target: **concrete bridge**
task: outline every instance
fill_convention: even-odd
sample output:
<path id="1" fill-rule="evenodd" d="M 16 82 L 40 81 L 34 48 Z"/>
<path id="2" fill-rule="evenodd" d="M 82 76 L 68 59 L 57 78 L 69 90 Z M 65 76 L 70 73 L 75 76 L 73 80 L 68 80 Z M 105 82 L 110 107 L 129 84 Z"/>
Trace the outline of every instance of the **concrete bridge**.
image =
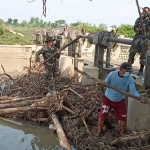
<path id="1" fill-rule="evenodd" d="M 87 73 L 96 78 L 98 78 L 99 69 L 95 67 L 94 66 L 94 55 L 95 45 L 91 45 L 88 49 L 85 44 L 82 48 L 82 56 L 81 58 L 66 56 L 67 54 L 67 50 L 62 52 L 65 54 L 60 56 L 59 64 L 62 75 L 73 76 L 74 76 L 83 84 L 96 84 L 92 81 L 94 80 L 89 79 L 84 76 L 83 77 L 78 73 L 74 72 L 74 68 L 75 66 L 80 70 L 86 71 Z M 6 72 L 8 73 L 17 71 L 22 72 L 24 68 L 25 67 L 29 66 L 29 60 L 33 51 L 38 51 L 41 47 L 42 46 L 30 45 L 0 45 L 0 62 L 4 67 Z M 150 129 L 149 122 L 150 124 L 150 111 L 149 106 L 142 104 L 130 98 L 128 100 L 128 128 L 132 129 L 133 130 L 141 130 Z M 127 61 L 128 57 L 129 51 L 130 46 L 122 44 L 118 44 L 118 46 L 116 50 L 115 51 L 111 51 L 111 64 L 115 67 L 113 68 L 118 68 L 121 63 Z M 137 76 L 134 74 L 131 75 L 133 76 L 138 89 L 143 89 L 144 80 L 143 76 Z M 139 68 L 139 55 L 137 54 L 133 66 L 135 70 Z M 4 72 L 3 71 L 1 67 L 0 70 L 0 74 Z"/>

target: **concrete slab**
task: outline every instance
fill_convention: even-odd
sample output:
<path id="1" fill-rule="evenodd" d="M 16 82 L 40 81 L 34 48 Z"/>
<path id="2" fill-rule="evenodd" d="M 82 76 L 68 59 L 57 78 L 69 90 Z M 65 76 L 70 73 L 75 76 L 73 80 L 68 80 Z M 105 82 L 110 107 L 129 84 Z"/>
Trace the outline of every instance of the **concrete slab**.
<path id="1" fill-rule="evenodd" d="M 69 56 L 61 55 L 59 59 L 59 68 L 61 72 L 62 76 L 69 76 L 73 77 L 74 75 L 74 58 Z"/>

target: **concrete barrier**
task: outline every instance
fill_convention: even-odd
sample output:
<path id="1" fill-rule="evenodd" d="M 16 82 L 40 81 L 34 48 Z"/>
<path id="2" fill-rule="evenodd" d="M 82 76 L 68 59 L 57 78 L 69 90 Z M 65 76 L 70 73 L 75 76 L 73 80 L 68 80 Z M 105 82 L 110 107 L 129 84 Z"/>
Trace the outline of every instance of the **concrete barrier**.
<path id="1" fill-rule="evenodd" d="M 21 71 L 27 66 L 28 68 L 29 64 L 29 60 L 31 56 L 32 51 L 32 47 L 30 46 L 14 45 L 0 45 L 0 64 L 2 64 L 5 69 L 5 70 L 8 74 L 8 72 L 13 72 L 17 70 L 17 71 Z M 0 69 L 0 73 L 3 73 L 3 71 L 1 67 Z"/>
<path id="2" fill-rule="evenodd" d="M 98 77 L 99 71 L 98 73 L 99 69 L 99 68 L 91 66 L 86 65 L 83 67 L 83 71 L 95 78 L 99 78 Z M 91 85 L 97 83 L 91 79 L 90 79 L 86 76 L 83 75 L 82 78 L 82 85 Z"/>
<path id="3" fill-rule="evenodd" d="M 79 70 L 83 71 L 84 63 L 84 59 L 83 58 L 79 58 L 75 57 L 75 68 L 76 66 Z M 78 82 L 81 82 L 82 80 L 82 75 L 79 73 L 75 71 L 75 77 Z"/>
<path id="4" fill-rule="evenodd" d="M 61 55 L 59 59 L 59 68 L 61 72 L 62 76 L 69 76 L 73 77 L 74 75 L 74 58 L 73 57 Z"/>
<path id="5" fill-rule="evenodd" d="M 142 104 L 142 103 L 132 98 L 128 98 L 128 105 L 127 122 L 127 128 L 131 130 L 137 131 L 150 130 L 150 106 L 146 104 Z M 144 89 L 143 85 L 144 83 L 144 79 L 143 77 L 139 77 L 135 75 L 132 75 L 136 84 L 136 88 L 139 90 L 143 90 Z"/>

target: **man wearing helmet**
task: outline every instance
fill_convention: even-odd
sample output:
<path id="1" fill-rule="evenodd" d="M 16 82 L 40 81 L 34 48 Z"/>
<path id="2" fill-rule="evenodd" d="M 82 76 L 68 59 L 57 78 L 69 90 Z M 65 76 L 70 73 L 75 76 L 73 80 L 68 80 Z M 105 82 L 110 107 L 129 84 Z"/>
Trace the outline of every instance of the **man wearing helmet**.
<path id="1" fill-rule="evenodd" d="M 36 53 L 36 62 L 39 62 L 40 64 L 44 63 L 40 61 L 40 56 L 42 53 L 44 60 L 45 60 L 50 57 L 50 56 L 56 52 L 58 53 L 54 56 L 56 57 L 54 57 L 44 64 L 45 65 L 46 77 L 47 79 L 50 76 L 56 77 L 55 76 L 58 72 L 59 68 L 58 70 L 58 60 L 60 56 L 61 51 L 59 50 L 55 47 L 54 46 L 54 42 L 53 44 L 54 40 L 53 37 L 47 37 L 47 40 L 45 41 L 46 43 L 46 45 L 38 51 Z"/>

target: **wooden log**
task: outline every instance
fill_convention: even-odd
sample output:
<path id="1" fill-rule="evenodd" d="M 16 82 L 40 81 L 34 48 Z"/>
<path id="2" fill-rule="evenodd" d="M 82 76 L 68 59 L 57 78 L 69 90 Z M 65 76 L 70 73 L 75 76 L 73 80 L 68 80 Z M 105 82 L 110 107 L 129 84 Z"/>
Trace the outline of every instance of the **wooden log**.
<path id="1" fill-rule="evenodd" d="M 5 121 L 13 123 L 18 125 L 23 126 L 22 122 L 18 121 L 17 120 L 8 118 L 0 117 L 0 119 Z"/>
<path id="2" fill-rule="evenodd" d="M 137 100 L 140 101 L 141 101 L 141 97 L 138 97 L 131 94 L 127 92 L 121 90 L 109 84 L 105 83 L 105 86 L 110 88 L 120 93 L 132 98 Z M 100 84 L 101 84 L 102 80 L 97 79 L 91 76 L 85 72 L 79 70 L 75 67 L 74 69 L 76 69 L 74 70 L 82 74 L 83 75 L 84 75 L 90 78 L 91 79 L 92 79 Z M 146 104 L 150 105 L 150 102 L 146 101 Z"/>
<path id="3" fill-rule="evenodd" d="M 1 104 L 0 105 L 1 110 L 3 108 L 8 108 L 19 107 L 32 105 L 33 106 L 38 106 L 35 104 L 39 104 L 37 103 L 43 101 L 48 100 L 44 98 L 36 100 L 27 100 L 15 103 L 9 103 L 3 104 L 5 103 Z"/>
<path id="4" fill-rule="evenodd" d="M 8 114 L 13 113 L 24 111 L 33 110 L 35 109 L 35 107 L 27 106 L 25 107 L 20 107 L 12 108 L 0 109 L 0 115 L 4 114 Z"/>
<path id="5" fill-rule="evenodd" d="M 81 98 L 84 99 L 83 97 L 72 89 L 70 88 L 68 88 L 68 89 Z"/>
<path id="6" fill-rule="evenodd" d="M 0 98 L 0 104 L 3 104 L 17 101 L 21 101 L 31 99 L 37 98 L 35 99 L 41 98 L 43 98 L 39 96 L 35 96 L 23 97 L 18 98 L 16 97 L 10 97 L 4 96 Z"/>
<path id="7" fill-rule="evenodd" d="M 70 109 L 67 107 L 63 105 L 62 108 L 63 106 L 63 110 L 64 109 L 74 115 L 75 115 L 75 112 Z"/>
<path id="8" fill-rule="evenodd" d="M 71 147 L 66 136 L 60 123 L 59 122 L 58 118 L 57 118 L 56 114 L 52 114 L 52 119 L 54 126 L 55 126 L 59 141 L 61 147 L 65 149 L 66 150 L 71 150 Z"/>
<path id="9" fill-rule="evenodd" d="M 121 142 L 129 142 L 130 140 L 143 139 L 144 139 L 148 136 L 149 138 L 150 134 L 149 132 L 147 132 L 143 133 L 145 132 L 141 133 L 137 135 L 130 135 L 125 137 L 121 137 L 114 140 L 109 144 L 114 145 L 115 145 Z"/>
<path id="10" fill-rule="evenodd" d="M 48 118 L 39 118 L 35 119 L 31 119 L 32 121 L 36 121 L 41 122 L 39 121 L 45 122 L 43 121 L 48 121 Z"/>

